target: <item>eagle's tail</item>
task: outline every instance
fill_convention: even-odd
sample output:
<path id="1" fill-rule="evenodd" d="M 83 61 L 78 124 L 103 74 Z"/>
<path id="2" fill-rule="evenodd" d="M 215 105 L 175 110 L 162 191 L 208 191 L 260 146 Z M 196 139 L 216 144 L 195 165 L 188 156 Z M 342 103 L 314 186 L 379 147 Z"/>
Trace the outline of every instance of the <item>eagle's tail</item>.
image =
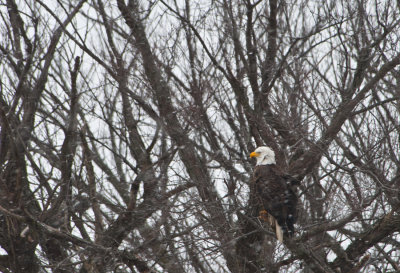
<path id="1" fill-rule="evenodd" d="M 280 225 L 279 225 L 277 220 L 270 214 L 268 214 L 268 219 L 271 226 L 274 227 L 275 225 L 275 230 L 277 238 L 282 244 L 283 242 L 283 231 Z"/>
<path id="2" fill-rule="evenodd" d="M 277 222 L 278 221 L 275 221 L 276 235 L 278 240 L 282 243 L 283 243 L 283 231 L 281 227 Z"/>

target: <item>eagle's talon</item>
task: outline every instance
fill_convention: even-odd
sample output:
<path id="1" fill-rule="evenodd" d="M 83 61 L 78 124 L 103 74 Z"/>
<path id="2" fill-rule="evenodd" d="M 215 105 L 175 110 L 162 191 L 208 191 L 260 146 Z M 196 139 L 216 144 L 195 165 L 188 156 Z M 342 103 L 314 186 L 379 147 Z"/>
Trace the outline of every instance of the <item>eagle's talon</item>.
<path id="1" fill-rule="evenodd" d="M 261 210 L 259 213 L 259 219 L 264 221 L 267 222 L 269 220 L 268 213 L 266 210 Z"/>

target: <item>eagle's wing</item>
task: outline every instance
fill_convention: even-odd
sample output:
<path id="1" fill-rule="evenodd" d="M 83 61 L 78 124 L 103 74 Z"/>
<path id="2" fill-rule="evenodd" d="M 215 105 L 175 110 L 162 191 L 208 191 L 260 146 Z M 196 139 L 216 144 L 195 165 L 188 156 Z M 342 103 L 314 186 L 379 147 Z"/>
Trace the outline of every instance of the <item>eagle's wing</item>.
<path id="1" fill-rule="evenodd" d="M 292 176 L 288 174 L 283 174 L 282 176 L 284 180 L 285 180 L 288 185 L 292 186 L 296 186 L 300 185 L 300 181 L 301 182 L 299 179 Z"/>
<path id="2" fill-rule="evenodd" d="M 256 186 L 257 193 L 265 210 L 275 218 L 278 224 L 286 235 L 291 236 L 294 231 L 294 224 L 296 220 L 296 212 L 297 198 L 292 189 L 292 181 L 293 177 L 283 175 L 274 165 L 261 165 L 256 167 L 254 174 L 254 179 Z M 279 238 L 278 230 L 277 228 L 277 235 Z"/>

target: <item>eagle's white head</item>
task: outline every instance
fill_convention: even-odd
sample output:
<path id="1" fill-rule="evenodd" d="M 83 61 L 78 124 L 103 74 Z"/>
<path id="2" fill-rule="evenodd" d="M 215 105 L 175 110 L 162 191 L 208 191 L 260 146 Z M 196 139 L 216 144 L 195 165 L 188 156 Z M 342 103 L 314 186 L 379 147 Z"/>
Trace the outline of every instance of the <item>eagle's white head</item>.
<path id="1" fill-rule="evenodd" d="M 257 161 L 256 165 L 263 165 L 276 164 L 275 158 L 275 154 L 273 150 L 269 147 L 265 146 L 261 146 L 257 148 L 256 147 L 255 151 L 250 154 L 251 159 L 252 158 L 255 157 Z"/>

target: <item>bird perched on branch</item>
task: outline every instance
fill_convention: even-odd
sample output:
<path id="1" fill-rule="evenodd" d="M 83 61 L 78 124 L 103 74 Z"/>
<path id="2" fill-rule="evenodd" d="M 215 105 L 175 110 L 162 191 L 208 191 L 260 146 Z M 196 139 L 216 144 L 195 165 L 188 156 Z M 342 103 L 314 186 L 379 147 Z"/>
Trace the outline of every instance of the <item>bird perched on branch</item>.
<path id="1" fill-rule="evenodd" d="M 293 187 L 301 182 L 289 175 L 283 173 L 276 163 L 274 150 L 266 146 L 260 146 L 255 151 L 250 154 L 250 158 L 256 158 L 257 162 L 253 172 L 252 183 L 254 183 L 258 200 L 263 209 L 260 212 L 260 218 L 266 221 L 269 221 L 272 227 L 275 227 L 277 238 L 280 242 L 283 242 L 283 235 L 291 237 L 294 233 L 294 224 L 296 220 L 296 213 L 297 197 Z"/>

